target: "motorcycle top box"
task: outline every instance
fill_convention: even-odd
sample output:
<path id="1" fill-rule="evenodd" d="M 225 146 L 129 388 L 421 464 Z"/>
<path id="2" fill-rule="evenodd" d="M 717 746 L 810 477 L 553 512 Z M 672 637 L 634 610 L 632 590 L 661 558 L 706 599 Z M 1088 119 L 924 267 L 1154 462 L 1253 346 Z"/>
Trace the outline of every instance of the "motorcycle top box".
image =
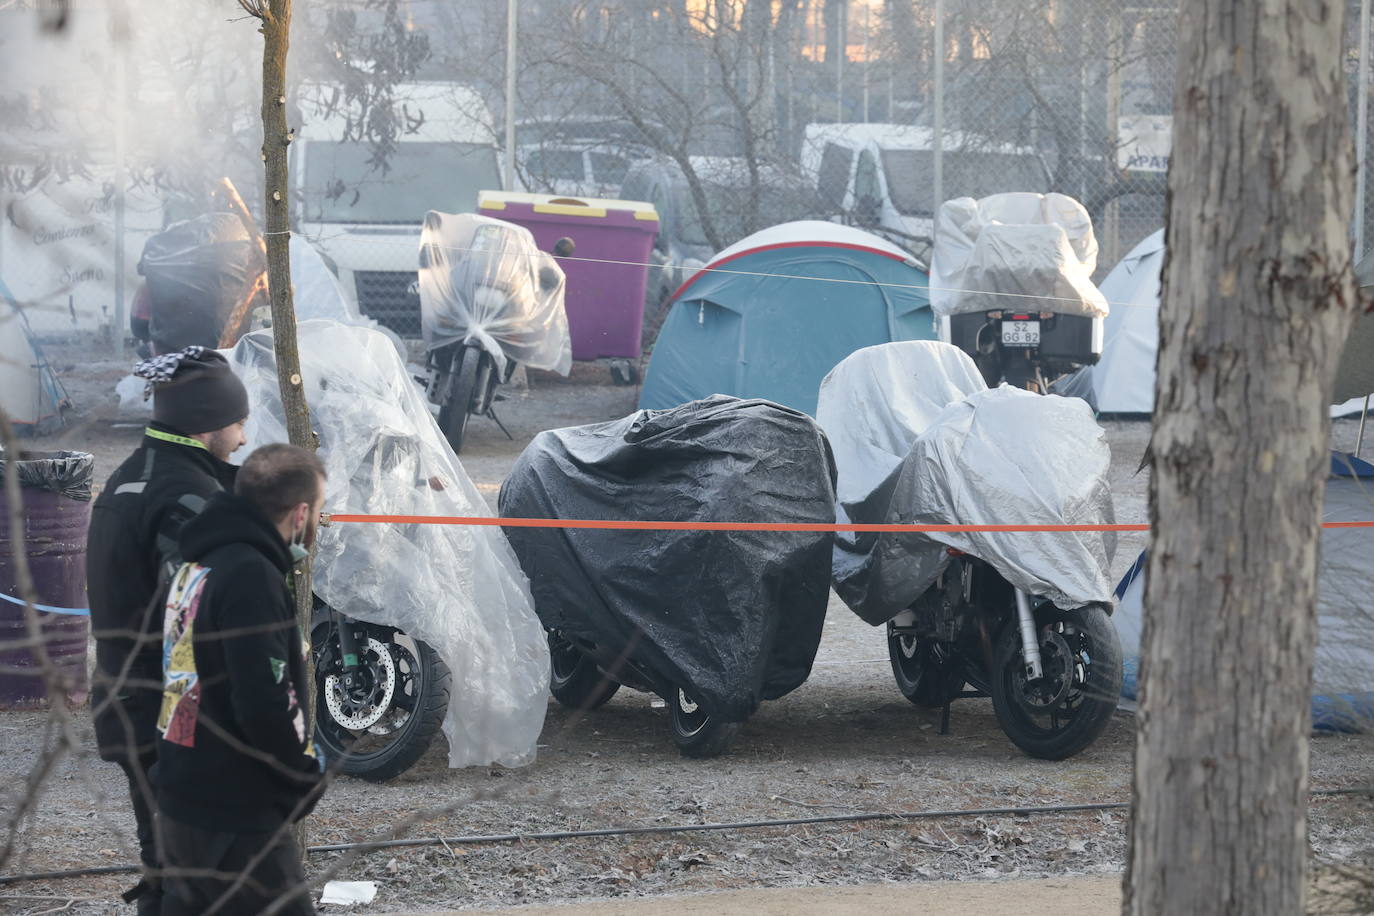
<path id="1" fill-rule="evenodd" d="M 1103 348 L 1103 320 L 1109 312 L 1106 299 L 1091 281 L 1097 258 L 1097 245 L 1087 210 L 1074 199 L 1059 194 L 1005 193 L 980 199 L 960 198 L 941 204 L 932 255 L 931 300 L 941 338 L 972 356 L 990 387 L 1004 379 L 1013 386 L 1041 391 L 1057 376 L 1097 362 Z"/>
<path id="2" fill-rule="evenodd" d="M 563 704 L 588 709 L 604 703 L 621 684 L 659 694 L 671 706 L 673 737 L 684 754 L 703 757 L 719 753 L 762 701 L 783 696 L 807 680 L 818 647 L 829 591 L 831 533 L 752 531 L 552 529 L 508 528 L 510 540 L 529 579 L 537 613 L 550 635 L 552 692 Z M 769 402 L 717 396 L 666 410 L 640 411 L 617 421 L 540 433 L 517 460 L 500 492 L 501 516 L 625 521 L 834 523 L 834 470 L 829 448 L 816 422 L 801 413 Z"/>

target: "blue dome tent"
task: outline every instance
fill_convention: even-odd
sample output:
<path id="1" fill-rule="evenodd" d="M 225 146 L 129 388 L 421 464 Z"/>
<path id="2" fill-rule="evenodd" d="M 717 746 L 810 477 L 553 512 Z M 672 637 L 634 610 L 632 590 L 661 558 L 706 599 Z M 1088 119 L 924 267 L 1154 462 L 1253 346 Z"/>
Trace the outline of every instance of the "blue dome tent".
<path id="1" fill-rule="evenodd" d="M 764 398 L 814 415 L 820 382 L 831 369 L 852 352 L 868 346 L 900 340 L 936 339 L 929 304 L 927 271 L 907 253 L 882 238 L 854 228 L 821 221 L 797 221 L 762 230 L 719 253 L 676 291 L 649 364 L 638 407 L 659 410 L 720 393 L 746 398 Z"/>

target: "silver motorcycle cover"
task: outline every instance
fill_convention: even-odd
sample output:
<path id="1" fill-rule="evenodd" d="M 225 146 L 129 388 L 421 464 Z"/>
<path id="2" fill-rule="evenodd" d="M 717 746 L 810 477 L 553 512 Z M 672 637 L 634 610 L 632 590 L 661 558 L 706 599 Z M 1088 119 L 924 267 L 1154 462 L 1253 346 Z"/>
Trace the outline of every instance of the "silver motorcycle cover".
<path id="1" fill-rule="evenodd" d="M 835 449 L 839 516 L 855 523 L 982 525 L 1113 524 L 1114 512 L 1107 476 L 1110 456 L 1104 433 L 1084 401 L 1039 395 L 1006 386 L 987 390 L 970 357 L 948 344 L 924 341 L 886 344 L 856 352 L 834 369 L 821 385 L 818 419 Z M 912 604 L 934 582 L 947 563 L 950 547 L 987 561 L 1013 585 L 1067 608 L 1111 600 L 1110 567 L 1116 540 L 1113 532 L 943 532 L 935 533 L 847 533 L 837 536 L 833 568 L 835 590 L 855 613 L 870 624 L 882 624 Z"/>
<path id="2" fill-rule="evenodd" d="M 368 622 L 396 628 L 432 646 L 452 673 L 452 692 L 444 725 L 451 767 L 497 764 L 516 766 L 532 763 L 546 712 L 549 662 L 544 632 L 534 612 L 527 581 L 501 529 L 493 527 L 383 523 L 349 523 L 320 528 L 313 570 L 315 595 L 343 614 Z M 331 513 L 449 516 L 493 515 L 449 447 L 390 340 L 378 331 L 315 319 L 298 325 L 302 372 L 313 426 L 328 475 L 326 510 Z M 249 393 L 251 410 L 246 432 L 250 447 L 287 440 L 270 330 L 247 334 L 228 356 Z"/>

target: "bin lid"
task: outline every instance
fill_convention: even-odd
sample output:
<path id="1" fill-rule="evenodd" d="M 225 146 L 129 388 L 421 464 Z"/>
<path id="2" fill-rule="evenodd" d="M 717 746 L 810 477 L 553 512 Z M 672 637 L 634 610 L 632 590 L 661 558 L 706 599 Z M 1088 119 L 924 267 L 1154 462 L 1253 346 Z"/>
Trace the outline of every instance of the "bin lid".
<path id="1" fill-rule="evenodd" d="M 592 219 L 603 219 L 612 214 L 619 215 L 632 214 L 634 220 L 657 224 L 659 217 L 653 204 L 648 202 L 605 198 L 563 196 L 525 192 L 486 190 L 479 192 L 478 210 L 489 215 L 499 214 L 511 205 L 524 205 L 532 208 L 533 213 L 568 217 Z"/>

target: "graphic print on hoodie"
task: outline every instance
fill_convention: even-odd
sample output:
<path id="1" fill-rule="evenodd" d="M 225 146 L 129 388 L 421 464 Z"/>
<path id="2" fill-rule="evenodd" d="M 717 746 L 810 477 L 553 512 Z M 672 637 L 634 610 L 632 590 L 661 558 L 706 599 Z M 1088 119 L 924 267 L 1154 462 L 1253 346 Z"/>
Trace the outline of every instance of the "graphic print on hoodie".
<path id="1" fill-rule="evenodd" d="M 188 563 L 181 566 L 170 585 L 164 621 L 163 656 L 164 686 L 163 699 L 157 725 L 164 740 L 186 747 L 194 747 L 196 724 L 200 700 L 200 687 L 194 652 L 194 623 L 210 569 L 195 563 Z"/>

